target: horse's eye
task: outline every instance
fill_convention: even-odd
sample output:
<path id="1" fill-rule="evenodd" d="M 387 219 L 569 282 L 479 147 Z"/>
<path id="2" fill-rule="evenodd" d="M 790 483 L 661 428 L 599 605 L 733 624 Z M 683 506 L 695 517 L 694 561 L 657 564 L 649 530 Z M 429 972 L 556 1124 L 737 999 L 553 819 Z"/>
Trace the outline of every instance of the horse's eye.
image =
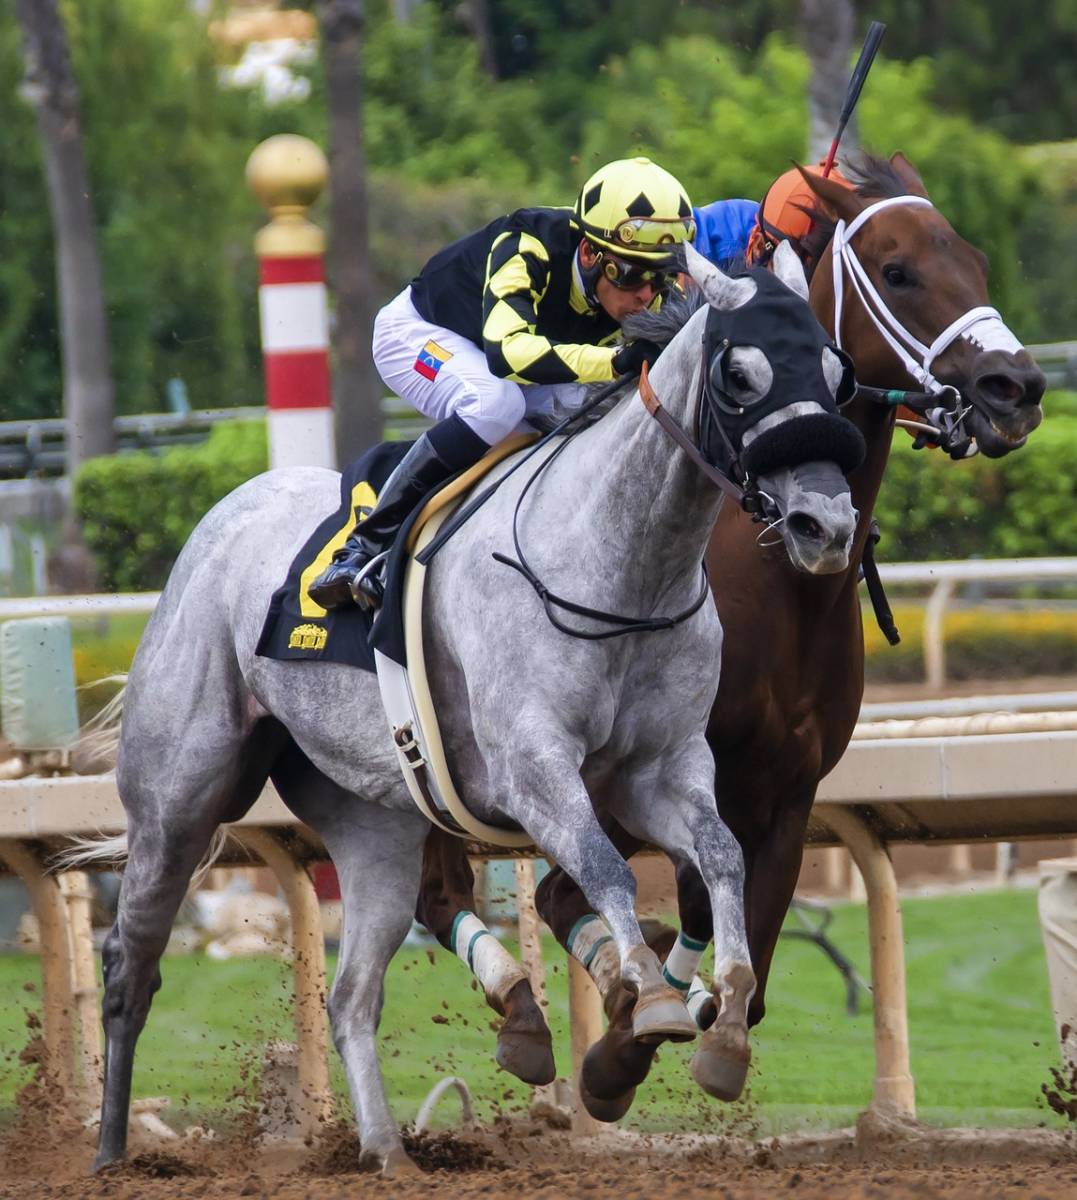
<path id="1" fill-rule="evenodd" d="M 736 388 L 740 390 L 747 390 L 750 385 L 746 375 L 740 367 L 732 367 L 729 372 L 729 382 Z"/>
<path id="2" fill-rule="evenodd" d="M 883 269 L 883 278 L 888 285 L 895 288 L 902 288 L 910 285 L 912 281 L 902 266 L 898 264 L 886 264 Z"/>

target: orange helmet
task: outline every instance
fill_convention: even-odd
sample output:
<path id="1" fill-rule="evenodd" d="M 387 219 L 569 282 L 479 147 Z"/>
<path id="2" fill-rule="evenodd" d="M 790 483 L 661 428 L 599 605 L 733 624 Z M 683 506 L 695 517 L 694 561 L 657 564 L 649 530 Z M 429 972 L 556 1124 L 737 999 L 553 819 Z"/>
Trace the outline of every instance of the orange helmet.
<path id="1" fill-rule="evenodd" d="M 779 242 L 786 239 L 801 240 L 811 231 L 813 223 L 810 213 L 820 205 L 818 199 L 797 168 L 792 168 L 777 178 L 768 190 L 760 204 L 755 226 L 750 237 L 746 258 L 750 265 L 762 265 L 767 262 Z M 828 178 L 850 189 L 855 186 L 835 168 L 831 172 Z M 821 175 L 823 167 L 823 162 L 804 168 L 810 174 Z"/>

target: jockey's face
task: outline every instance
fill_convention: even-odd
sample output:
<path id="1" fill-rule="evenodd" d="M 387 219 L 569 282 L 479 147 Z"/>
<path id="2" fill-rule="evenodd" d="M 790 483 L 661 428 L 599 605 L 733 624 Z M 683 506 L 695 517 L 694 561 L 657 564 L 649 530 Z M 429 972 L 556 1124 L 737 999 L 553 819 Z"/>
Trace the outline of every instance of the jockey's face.
<path id="1" fill-rule="evenodd" d="M 642 282 L 638 285 L 630 288 L 618 287 L 600 271 L 595 286 L 595 296 L 601 306 L 610 317 L 620 325 L 626 317 L 646 309 L 652 302 L 660 289 L 654 282 Z M 598 260 L 593 247 L 587 242 L 582 240 L 580 248 L 581 265 L 586 269 L 592 269 Z"/>

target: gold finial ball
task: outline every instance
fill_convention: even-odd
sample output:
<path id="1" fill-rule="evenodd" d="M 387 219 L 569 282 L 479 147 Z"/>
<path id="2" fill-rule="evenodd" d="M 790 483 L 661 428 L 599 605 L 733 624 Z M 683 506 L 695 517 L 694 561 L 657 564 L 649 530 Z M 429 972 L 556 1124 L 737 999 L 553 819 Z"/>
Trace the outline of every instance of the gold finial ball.
<path id="1" fill-rule="evenodd" d="M 280 134 L 271 137 L 259 144 L 250 155 L 246 168 L 246 178 L 249 186 L 264 206 L 271 211 L 284 206 L 308 208 L 323 191 L 328 175 L 328 163 L 323 151 L 311 140 L 295 134 Z"/>

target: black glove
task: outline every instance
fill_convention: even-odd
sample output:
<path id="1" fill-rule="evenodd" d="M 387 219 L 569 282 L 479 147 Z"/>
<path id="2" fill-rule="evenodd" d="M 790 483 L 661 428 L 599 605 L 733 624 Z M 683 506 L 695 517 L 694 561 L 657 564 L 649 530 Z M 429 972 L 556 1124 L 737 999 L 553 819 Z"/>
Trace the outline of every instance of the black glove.
<path id="1" fill-rule="evenodd" d="M 612 358 L 612 367 L 617 376 L 635 376 L 639 374 L 644 364 L 652 366 L 661 353 L 661 347 L 649 341 L 637 340 L 623 346 Z"/>

